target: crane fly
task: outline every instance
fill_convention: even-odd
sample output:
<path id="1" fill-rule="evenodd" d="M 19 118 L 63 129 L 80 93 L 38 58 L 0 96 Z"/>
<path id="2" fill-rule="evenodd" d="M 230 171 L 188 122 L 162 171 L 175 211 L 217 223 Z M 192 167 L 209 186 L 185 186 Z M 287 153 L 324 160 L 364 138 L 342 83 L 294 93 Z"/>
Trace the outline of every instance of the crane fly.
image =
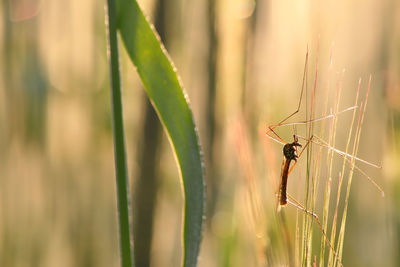
<path id="1" fill-rule="evenodd" d="M 296 122 L 285 122 L 288 120 L 299 112 L 303 95 L 308 59 L 308 53 L 307 51 L 304 69 L 302 87 L 300 95 L 300 99 L 296 110 L 277 124 L 269 126 L 265 136 L 283 145 L 283 163 L 281 173 L 281 180 L 279 188 L 278 197 L 279 204 L 283 206 L 287 204 L 287 181 L 289 175 L 297 163 L 297 160 L 308 146 L 310 143 L 318 145 L 338 154 L 343 157 L 347 162 L 351 159 L 379 169 L 382 167 L 342 151 L 331 146 L 321 138 L 314 134 L 307 138 L 294 134 L 292 143 L 287 143 L 276 133 L 275 129 L 278 127 L 294 125 L 305 125 L 316 122 L 334 118 L 339 115 L 348 111 L 354 110 L 358 108 L 358 106 L 352 106 L 338 112 L 317 118 Z M 353 166 L 374 185 L 383 197 L 385 193 L 377 183 L 356 165 Z M 299 138 L 307 142 L 304 147 L 298 142 Z M 298 147 L 303 149 L 298 155 L 297 151 Z M 295 163 L 290 167 L 290 166 L 293 161 Z"/>
<path id="2" fill-rule="evenodd" d="M 284 162 L 281 175 L 281 181 L 279 189 L 279 202 L 281 206 L 286 205 L 287 203 L 287 183 L 289 172 L 290 163 L 293 161 L 297 164 L 297 157 L 298 159 L 297 151 L 297 147 L 302 147 L 302 146 L 299 142 L 298 144 L 298 139 L 294 134 L 294 142 L 285 144 L 283 148 L 283 154 L 285 159 Z M 294 167 L 295 163 L 293 166 Z"/>
<path id="3" fill-rule="evenodd" d="M 332 251 L 334 256 L 339 262 L 341 266 L 342 264 L 339 257 L 328 238 L 317 215 L 313 212 L 308 210 L 291 197 L 288 195 L 287 190 L 288 177 L 291 172 L 297 163 L 298 159 L 310 144 L 315 144 L 326 148 L 330 151 L 342 156 L 345 161 L 349 162 L 352 168 L 356 169 L 364 176 L 381 192 L 382 196 L 384 195 L 383 190 L 364 172 L 355 164 L 355 161 L 377 168 L 381 168 L 381 167 L 335 148 L 321 138 L 314 134 L 312 132 L 311 124 L 315 122 L 333 118 L 342 113 L 353 110 L 353 120 L 354 122 L 355 109 L 358 109 L 357 103 L 361 80 L 359 82 L 356 99 L 356 105 L 340 111 L 336 107 L 336 112 L 319 118 L 312 118 L 299 122 L 286 122 L 300 111 L 301 103 L 305 86 L 308 60 L 308 51 L 307 51 L 304 68 L 301 93 L 297 108 L 296 110 L 277 124 L 269 126 L 265 136 L 283 145 L 283 160 L 281 172 L 281 179 L 278 191 L 278 198 L 279 208 L 288 204 L 288 203 L 303 211 L 314 218 L 317 223 L 328 246 Z M 299 124 L 308 125 L 310 126 L 308 138 L 295 134 L 293 136 L 293 142 L 289 143 L 285 142 L 277 133 L 275 129 L 278 127 L 292 125 L 294 126 Z M 358 127 L 360 126 L 360 116 L 361 118 L 361 125 L 365 113 L 366 103 L 360 110 L 358 121 Z M 305 141 L 304 147 L 299 142 L 299 138 Z M 368 89 L 366 98 L 367 100 L 370 86 L 370 80 L 368 85 Z M 313 108 L 313 103 L 311 107 L 311 113 Z M 358 135 L 360 130 L 357 127 Z M 339 177 L 341 178 L 342 174 L 340 172 Z M 315 90 L 313 96 L 315 98 Z M 300 153 L 297 149 L 301 149 Z M 361 117 L 361 111 L 363 112 Z M 288 199 L 289 196 L 291 200 Z"/>

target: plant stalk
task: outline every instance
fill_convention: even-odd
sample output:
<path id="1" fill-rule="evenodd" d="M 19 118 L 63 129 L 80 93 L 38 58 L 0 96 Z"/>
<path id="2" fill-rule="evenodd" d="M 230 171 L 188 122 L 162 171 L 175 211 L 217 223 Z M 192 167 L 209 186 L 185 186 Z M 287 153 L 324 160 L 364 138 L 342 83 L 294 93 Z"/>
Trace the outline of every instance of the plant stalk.
<path id="1" fill-rule="evenodd" d="M 126 160 L 125 144 L 122 109 L 121 90 L 121 85 L 119 69 L 119 59 L 118 50 L 117 29 L 116 6 L 115 0 L 107 0 L 106 24 L 108 21 L 108 53 L 110 68 L 111 94 L 112 106 L 112 117 L 114 141 L 114 152 L 116 177 L 117 193 L 118 215 L 121 262 L 121 266 L 125 267 L 129 267 L 133 266 L 132 252 L 130 238 L 129 207 L 129 197 L 128 174 Z"/>

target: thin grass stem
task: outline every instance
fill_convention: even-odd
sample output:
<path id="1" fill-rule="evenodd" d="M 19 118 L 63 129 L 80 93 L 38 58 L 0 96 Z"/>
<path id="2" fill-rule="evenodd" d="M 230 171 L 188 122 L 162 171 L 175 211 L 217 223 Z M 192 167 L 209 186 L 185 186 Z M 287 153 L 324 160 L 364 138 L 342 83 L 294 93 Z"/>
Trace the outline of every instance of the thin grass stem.
<path id="1" fill-rule="evenodd" d="M 128 174 L 126 160 L 125 144 L 122 109 L 121 90 L 121 85 L 119 69 L 119 60 L 118 49 L 117 30 L 116 5 L 115 0 L 107 0 L 107 5 L 106 22 L 108 22 L 108 53 L 110 68 L 111 94 L 112 108 L 112 118 L 114 141 L 114 150 L 117 192 L 118 215 L 120 248 L 121 266 L 125 267 L 129 267 L 133 266 L 132 250 L 131 246 L 130 237 L 129 208 L 129 197 Z"/>
<path id="2" fill-rule="evenodd" d="M 342 219 L 341 227 L 339 235 L 338 244 L 337 254 L 339 255 L 340 259 L 342 258 L 344 238 L 346 221 L 348 208 L 349 197 L 354 170 L 355 163 L 355 159 L 352 159 L 350 167 L 349 174 L 345 203 Z M 371 77 L 370 75 L 369 79 L 366 96 L 365 99 L 365 103 L 360 110 L 360 115 L 357 127 L 356 136 L 353 148 L 353 155 L 357 155 L 361 134 L 361 130 L 362 128 L 367 105 L 371 82 Z"/>
<path id="3" fill-rule="evenodd" d="M 344 69 L 341 74 L 341 76 L 337 83 L 336 88 L 335 109 L 336 113 L 339 109 L 341 97 L 342 86 L 341 86 L 344 74 Z M 333 122 L 332 127 L 330 133 L 330 140 L 329 144 L 333 147 L 335 146 L 336 138 L 337 120 L 336 118 Z M 329 180 L 332 180 L 333 160 L 333 151 L 328 151 L 329 171 Z M 334 254 L 330 251 L 328 259 L 328 266 L 330 266 L 331 262 L 333 259 Z M 331 240 L 333 244 L 333 248 L 335 245 L 335 235 L 332 235 L 332 231 L 331 233 L 330 240 Z M 332 228 L 336 228 L 335 222 L 332 223 Z"/>
<path id="4" fill-rule="evenodd" d="M 332 182 L 331 178 L 326 181 L 326 185 L 324 195 L 324 203 L 322 219 L 322 224 L 323 232 L 327 233 L 327 232 L 329 209 L 330 195 Z M 333 66 L 332 55 L 333 57 L 333 44 L 330 51 L 330 58 L 328 70 L 328 78 L 325 96 L 324 111 L 323 115 L 327 116 L 326 115 L 328 111 L 328 107 L 330 88 L 331 77 Z M 326 237 L 323 235 L 321 239 L 320 251 L 320 255 L 319 266 L 322 267 L 324 266 L 325 248 L 325 241 Z M 324 138 L 325 130 L 325 121 L 322 122 L 320 135 Z M 320 147 L 321 152 L 322 147 Z"/>

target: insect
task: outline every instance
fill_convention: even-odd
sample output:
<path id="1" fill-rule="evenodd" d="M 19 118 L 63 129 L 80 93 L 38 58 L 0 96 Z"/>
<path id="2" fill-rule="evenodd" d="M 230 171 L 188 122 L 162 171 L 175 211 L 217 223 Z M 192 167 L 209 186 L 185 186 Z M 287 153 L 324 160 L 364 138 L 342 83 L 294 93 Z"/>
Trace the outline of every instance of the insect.
<path id="1" fill-rule="evenodd" d="M 302 147 L 302 146 L 299 142 L 298 144 L 298 139 L 294 134 L 294 142 L 285 144 L 283 148 L 283 154 L 285 159 L 283 169 L 282 167 L 281 181 L 279 191 L 279 202 L 282 206 L 287 204 L 287 181 L 289 173 L 289 169 L 291 161 L 297 162 L 298 155 L 296 154 L 297 150 L 297 147 Z"/>
<path id="2" fill-rule="evenodd" d="M 309 117 L 305 120 L 300 122 L 292 122 L 288 123 L 287 121 L 298 113 L 299 113 L 302 101 L 306 80 L 308 60 L 308 53 L 307 51 L 305 62 L 300 98 L 296 110 L 277 124 L 269 126 L 266 135 L 274 141 L 283 145 L 283 160 L 281 172 L 281 179 L 278 191 L 278 210 L 283 206 L 290 204 L 303 211 L 314 218 L 320 229 L 328 246 L 332 251 L 334 256 L 339 262 L 342 265 L 337 253 L 334 249 L 327 236 L 317 215 L 300 204 L 287 193 L 288 178 L 293 169 L 296 165 L 298 160 L 306 149 L 310 148 L 310 144 L 315 144 L 321 147 L 327 148 L 330 152 L 335 153 L 343 157 L 344 161 L 348 162 L 352 169 L 356 169 L 364 176 L 384 195 L 383 190 L 364 172 L 353 162 L 357 161 L 377 168 L 382 168 L 379 166 L 369 162 L 335 148 L 321 138 L 314 134 L 312 126 L 314 122 L 326 120 L 337 116 L 342 113 L 353 110 L 353 121 L 356 113 L 355 110 L 358 106 L 353 106 L 341 111 L 336 110 L 336 112 L 317 118 Z M 293 142 L 286 143 L 277 133 L 276 130 L 279 127 L 292 125 L 294 126 L 303 124 L 307 126 L 307 137 L 303 137 L 295 133 L 293 136 Z M 363 119 L 365 111 L 366 102 L 363 107 L 361 103 L 356 136 L 359 135 L 359 126 Z M 360 81 L 357 91 L 356 104 L 358 100 L 358 94 L 360 86 Z M 315 100 L 312 99 L 311 110 L 312 114 L 313 104 Z M 368 99 L 368 95 L 370 83 L 369 82 L 366 100 Z M 302 145 L 299 141 L 300 139 L 306 142 Z M 314 98 L 315 94 L 313 93 L 312 97 Z M 342 177 L 340 173 L 338 177 Z"/>
<path id="3" fill-rule="evenodd" d="M 286 123 L 285 122 L 298 113 L 300 110 L 304 90 L 308 60 L 308 53 L 307 51 L 304 69 L 302 87 L 299 102 L 296 110 L 277 124 L 269 126 L 267 131 L 266 136 L 278 143 L 283 144 L 283 152 L 284 160 L 281 172 L 281 180 L 278 195 L 279 204 L 282 206 L 286 205 L 288 201 L 287 196 L 287 181 L 289 175 L 297 163 L 297 160 L 309 145 L 310 143 L 325 147 L 330 150 L 345 158 L 346 162 L 350 159 L 361 162 L 376 168 L 380 168 L 382 167 L 347 153 L 333 147 L 316 135 L 314 134 L 307 138 L 294 134 L 292 143 L 287 143 L 276 133 L 275 129 L 278 127 L 303 124 L 306 125 L 310 125 L 311 123 L 333 118 L 343 113 L 356 109 L 358 106 L 352 106 L 341 111 L 317 118 L 302 121 L 298 122 Z M 358 170 L 363 175 L 381 192 L 382 196 L 384 195 L 383 190 L 364 172 L 358 166 L 354 165 L 354 168 Z M 299 138 L 307 142 L 303 147 L 299 142 Z M 298 148 L 303 148 L 298 154 Z M 293 161 L 295 163 L 290 167 L 290 166 Z"/>
<path id="4" fill-rule="evenodd" d="M 301 103 L 303 95 L 306 79 L 306 74 L 308 62 L 308 53 L 307 51 L 305 62 L 301 92 L 299 102 L 296 110 L 277 124 L 269 126 L 266 135 L 270 138 L 279 143 L 283 144 L 283 153 L 284 159 L 283 166 L 281 172 L 281 180 L 278 193 L 278 199 L 280 206 L 286 205 L 288 201 L 287 196 L 287 184 L 288 176 L 293 169 L 297 162 L 297 158 L 302 154 L 304 150 L 308 145 L 309 141 L 307 143 L 299 154 L 297 152 L 297 148 L 303 146 L 298 142 L 298 138 L 294 133 L 292 143 L 286 143 L 274 130 L 275 128 L 290 124 L 284 124 L 286 121 L 295 115 L 300 111 Z M 327 117 L 326 115 L 324 118 L 317 119 L 312 121 L 322 120 Z M 294 163 L 290 169 L 290 165 L 293 160 Z M 304 123 L 308 123 L 312 120 L 304 122 Z"/>

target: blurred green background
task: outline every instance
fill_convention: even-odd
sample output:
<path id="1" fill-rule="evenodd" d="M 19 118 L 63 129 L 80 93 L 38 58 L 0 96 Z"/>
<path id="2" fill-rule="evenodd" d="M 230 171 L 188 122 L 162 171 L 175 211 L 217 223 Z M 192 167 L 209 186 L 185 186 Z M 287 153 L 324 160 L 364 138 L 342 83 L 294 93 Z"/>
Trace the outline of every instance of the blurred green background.
<path id="1" fill-rule="evenodd" d="M 365 169 L 386 192 L 385 198 L 365 179 L 358 175 L 354 178 L 345 242 L 344 262 L 346 266 L 400 266 L 400 165 L 399 161 L 400 121 L 400 2 L 395 0 L 331 1 L 168 0 L 141 0 L 140 5 L 156 28 L 178 70 L 190 100 L 205 158 L 207 189 L 207 214 L 199 266 L 258 266 L 287 264 L 285 248 L 276 229 L 275 209 L 281 162 L 281 145 L 270 142 L 264 135 L 267 126 L 275 123 L 295 110 L 299 99 L 305 52 L 310 50 L 309 87 L 312 86 L 318 57 L 318 88 L 324 90 L 329 79 L 334 88 L 344 68 L 342 108 L 352 105 L 359 77 L 363 79 L 363 96 L 368 78 L 372 74 L 372 86 L 358 156 L 383 165 L 382 170 Z M 104 12 L 104 1 L 77 1 L 3 0 L 1 5 L 0 38 L 0 266 L 119 266 L 115 186 L 109 85 Z M 182 198 L 179 175 L 169 143 L 149 103 L 133 66 L 121 44 L 124 114 L 131 186 L 134 235 L 137 266 L 179 266 L 181 261 Z M 305 176 L 298 173 L 289 178 L 288 191 L 302 202 L 300 185 Z M 292 239 L 295 233 L 296 209 L 288 206 L 286 216 Z M 339 128 L 337 146 L 343 148 L 345 134 Z M 316 212 L 320 214 L 322 206 L 317 204 Z M 332 53 L 332 71 L 328 70 Z M 284 139 L 291 140 L 288 132 Z"/>

